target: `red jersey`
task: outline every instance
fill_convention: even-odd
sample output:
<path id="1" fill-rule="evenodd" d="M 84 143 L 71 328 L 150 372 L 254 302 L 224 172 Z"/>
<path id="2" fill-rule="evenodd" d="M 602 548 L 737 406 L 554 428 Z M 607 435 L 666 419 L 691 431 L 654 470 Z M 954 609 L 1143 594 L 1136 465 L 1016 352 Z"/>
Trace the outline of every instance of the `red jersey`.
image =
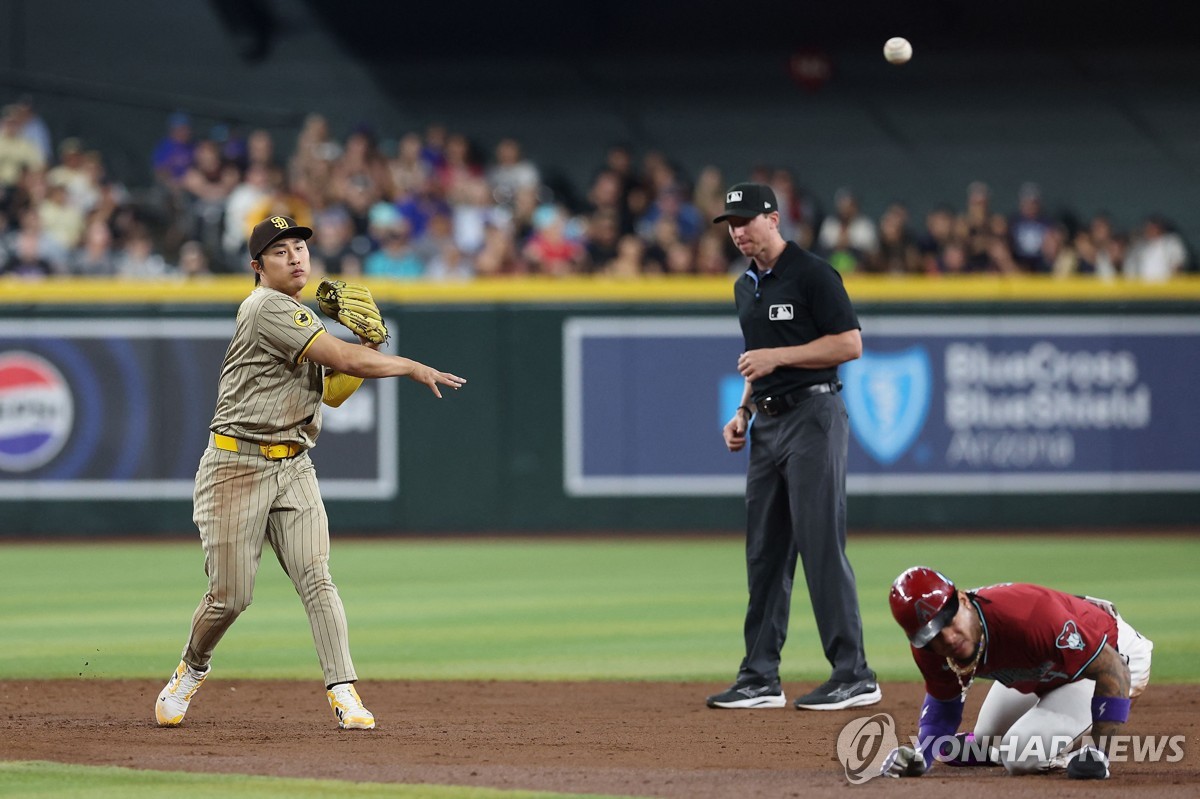
<path id="1" fill-rule="evenodd" d="M 1075 596 L 1032 584 L 1009 583 L 990 586 L 967 592 L 970 603 L 983 619 L 985 647 L 976 670 L 976 677 L 994 680 L 1023 693 L 1041 696 L 1054 689 L 1082 678 L 1082 674 L 1107 643 L 1116 649 L 1118 632 L 1115 618 L 1098 605 Z M 963 691 L 957 678 L 944 659 L 927 648 L 913 648 L 913 656 L 925 679 L 927 694 L 942 701 L 959 697 Z"/>

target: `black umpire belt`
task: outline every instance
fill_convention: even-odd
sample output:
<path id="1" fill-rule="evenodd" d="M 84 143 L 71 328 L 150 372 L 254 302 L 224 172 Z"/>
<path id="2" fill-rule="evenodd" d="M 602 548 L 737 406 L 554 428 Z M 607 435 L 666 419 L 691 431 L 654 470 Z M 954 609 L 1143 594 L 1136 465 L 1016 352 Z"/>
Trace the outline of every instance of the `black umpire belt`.
<path id="1" fill-rule="evenodd" d="M 827 383 L 820 383 L 804 387 L 785 394 L 774 396 L 768 396 L 755 401 L 758 412 L 772 417 L 781 415 L 793 409 L 806 399 L 819 394 L 836 393 L 842 389 L 841 381 Z"/>

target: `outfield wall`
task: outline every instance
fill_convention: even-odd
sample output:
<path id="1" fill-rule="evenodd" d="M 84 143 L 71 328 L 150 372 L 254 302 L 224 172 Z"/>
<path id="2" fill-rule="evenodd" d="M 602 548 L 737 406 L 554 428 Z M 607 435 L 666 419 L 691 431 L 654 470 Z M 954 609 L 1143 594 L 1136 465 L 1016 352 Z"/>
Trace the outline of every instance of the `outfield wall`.
<path id="1" fill-rule="evenodd" d="M 469 285 L 372 284 L 393 330 L 392 350 L 464 376 L 470 384 L 440 401 L 407 380 L 370 382 L 343 407 L 329 412 L 314 454 L 334 527 L 338 532 L 735 530 L 741 527 L 745 455 L 725 452 L 719 430 L 736 405 L 741 382 L 733 367 L 740 345 L 728 279 L 709 280 L 483 282 Z M 852 421 L 849 488 L 853 529 L 1200 526 L 1200 426 L 1193 394 L 1200 368 L 1200 281 L 1162 285 L 1036 280 L 901 281 L 856 278 L 847 282 L 864 324 L 864 357 L 841 370 Z M 247 281 L 237 278 L 197 283 L 0 282 L 0 535 L 189 533 L 192 476 L 207 436 L 220 364 Z"/>

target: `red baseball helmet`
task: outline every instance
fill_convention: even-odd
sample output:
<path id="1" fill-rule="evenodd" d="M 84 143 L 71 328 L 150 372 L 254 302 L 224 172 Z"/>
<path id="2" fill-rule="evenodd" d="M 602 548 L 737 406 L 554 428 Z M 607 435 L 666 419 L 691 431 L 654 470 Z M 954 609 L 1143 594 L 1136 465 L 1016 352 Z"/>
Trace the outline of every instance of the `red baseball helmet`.
<path id="1" fill-rule="evenodd" d="M 941 573 L 927 567 L 917 566 L 905 570 L 893 583 L 889 598 L 892 614 L 903 629 L 914 647 L 923 648 L 952 620 L 959 608 L 958 592 L 953 583 Z"/>

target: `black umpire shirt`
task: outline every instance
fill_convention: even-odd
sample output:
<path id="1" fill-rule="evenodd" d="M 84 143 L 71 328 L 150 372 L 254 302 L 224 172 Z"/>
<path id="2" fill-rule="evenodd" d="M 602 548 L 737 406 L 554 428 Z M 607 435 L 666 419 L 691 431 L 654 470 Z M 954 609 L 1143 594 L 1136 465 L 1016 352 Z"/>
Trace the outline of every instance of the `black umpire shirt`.
<path id="1" fill-rule="evenodd" d="M 831 265 L 789 240 L 772 270 L 760 276 L 754 263 L 735 284 L 734 296 L 746 350 L 802 345 L 824 336 L 861 328 L 840 275 Z M 808 385 L 832 382 L 837 379 L 837 367 L 817 369 L 783 367 L 752 383 L 752 398 L 757 401 L 763 397 L 783 395 Z"/>

